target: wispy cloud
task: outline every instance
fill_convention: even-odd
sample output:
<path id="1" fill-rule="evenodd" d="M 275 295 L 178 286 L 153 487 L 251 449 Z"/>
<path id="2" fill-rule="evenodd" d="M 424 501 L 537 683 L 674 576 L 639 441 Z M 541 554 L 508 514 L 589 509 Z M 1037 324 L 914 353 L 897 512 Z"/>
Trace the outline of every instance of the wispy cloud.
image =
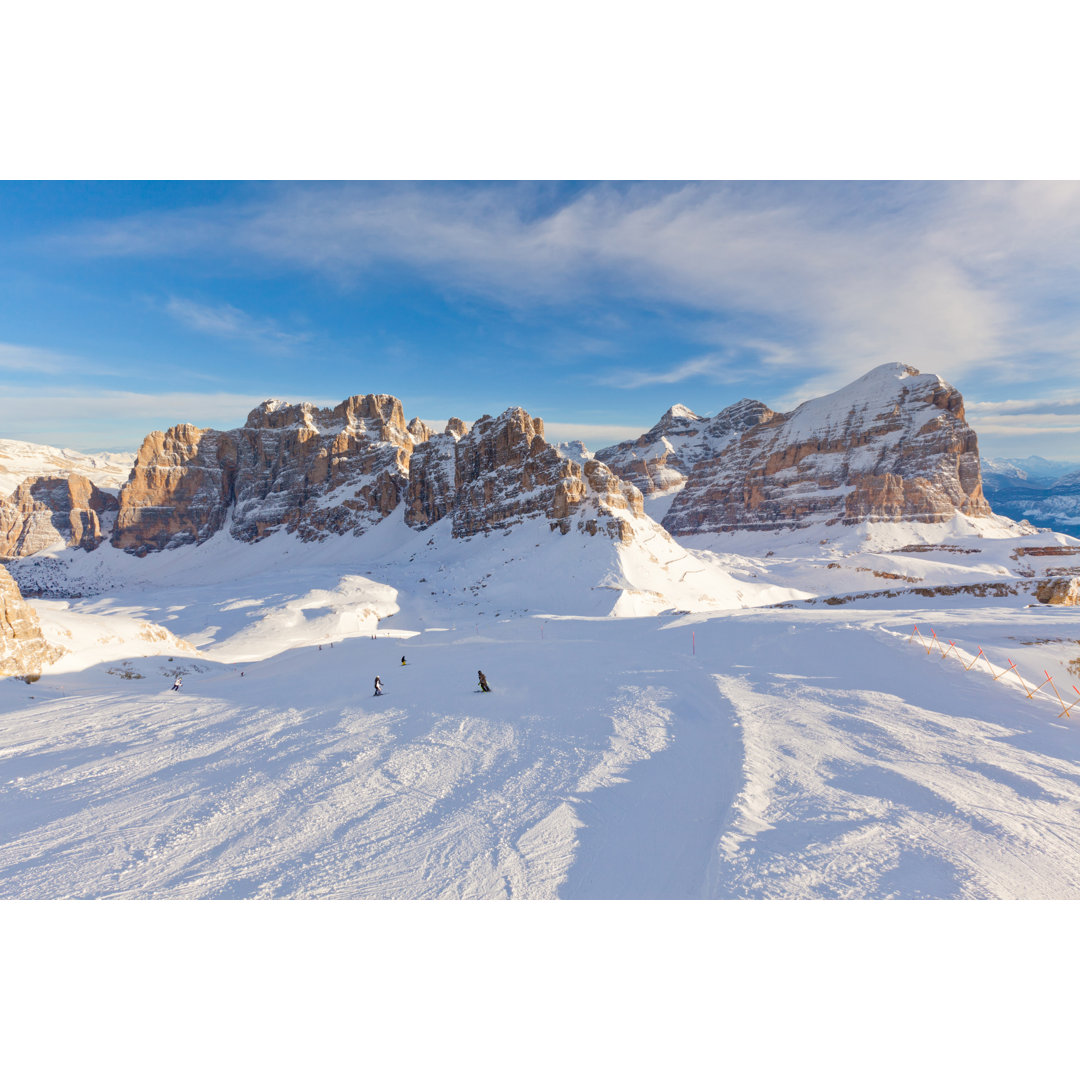
<path id="1" fill-rule="evenodd" d="M 172 295 L 163 306 L 165 312 L 180 323 L 198 332 L 226 339 L 239 339 L 278 349 L 286 349 L 310 340 L 311 334 L 282 331 L 273 320 L 255 317 L 229 304 L 218 304 L 210 305 Z"/>
<path id="2" fill-rule="evenodd" d="M 573 305 L 590 296 L 616 297 L 739 317 L 739 335 L 753 338 L 755 319 L 795 352 L 809 370 L 826 375 L 833 386 L 879 363 L 900 361 L 956 380 L 967 372 L 1013 363 L 1020 352 L 1074 358 L 1078 340 L 1059 310 L 1080 288 L 1080 185 L 1066 183 L 849 185 L 815 184 L 691 184 L 596 185 L 541 213 L 532 202 L 529 186 L 325 185 L 268 188 L 264 198 L 228 208 L 149 215 L 109 223 L 66 238 L 87 253 L 120 255 L 218 253 L 358 280 L 376 264 L 407 266 L 449 292 L 481 295 L 509 305 Z M 744 361 L 734 354 L 725 363 L 734 370 Z"/>
<path id="3" fill-rule="evenodd" d="M 1032 414 L 1049 415 L 1065 410 L 1069 413 L 1080 414 L 1080 395 L 1067 395 L 1061 397 L 1026 399 L 1012 399 L 994 402 L 966 402 L 966 412 L 985 416 Z"/>
<path id="4" fill-rule="evenodd" d="M 43 374 L 54 374 L 70 369 L 80 363 L 78 358 L 48 349 L 0 342 L 0 371 L 13 372 L 33 372 Z"/>
<path id="5" fill-rule="evenodd" d="M 728 381 L 725 357 L 710 354 L 689 359 L 665 370 L 653 371 L 622 369 L 596 376 L 594 381 L 602 385 L 625 389 L 636 389 L 647 386 L 676 384 L 694 378 L 706 377 L 716 381 Z"/>

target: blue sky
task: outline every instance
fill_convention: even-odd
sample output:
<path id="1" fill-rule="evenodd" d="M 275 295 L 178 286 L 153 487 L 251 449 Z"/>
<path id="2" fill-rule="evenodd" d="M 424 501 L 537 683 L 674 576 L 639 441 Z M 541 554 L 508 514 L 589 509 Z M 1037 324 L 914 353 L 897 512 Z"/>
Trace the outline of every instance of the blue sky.
<path id="1" fill-rule="evenodd" d="M 89 449 L 135 449 L 146 432 L 180 422 L 234 428 L 267 396 L 332 404 L 353 393 L 392 393 L 402 400 L 407 418 L 472 420 L 516 404 L 544 418 L 551 439 L 581 438 L 594 450 L 647 429 L 675 401 L 707 414 L 747 396 L 780 410 L 839 387 L 880 363 L 898 360 L 940 375 L 961 389 L 984 456 L 1080 458 L 1080 185 L 1069 182 L 388 183 L 18 182 L 0 182 L 0 437 Z"/>

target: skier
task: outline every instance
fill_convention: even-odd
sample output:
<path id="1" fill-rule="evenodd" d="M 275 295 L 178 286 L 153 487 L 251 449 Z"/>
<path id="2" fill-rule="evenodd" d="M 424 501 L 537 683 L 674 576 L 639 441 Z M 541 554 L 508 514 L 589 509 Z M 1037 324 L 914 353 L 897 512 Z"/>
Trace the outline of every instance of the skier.
<path id="1" fill-rule="evenodd" d="M 402 656 L 401 660 L 401 664 L 402 666 L 406 666 L 406 660 L 405 656 Z"/>
<path id="2" fill-rule="evenodd" d="M 381 696 L 383 693 L 381 681 L 380 677 L 376 675 L 374 683 L 374 696 Z"/>
<path id="3" fill-rule="evenodd" d="M 492 692 L 488 684 L 486 677 L 482 671 L 478 670 L 478 675 L 479 685 L 482 692 Z"/>
<path id="4" fill-rule="evenodd" d="M 172 691 L 176 691 L 180 688 L 182 681 L 182 677 L 178 674 L 175 679 L 173 686 L 171 687 Z"/>

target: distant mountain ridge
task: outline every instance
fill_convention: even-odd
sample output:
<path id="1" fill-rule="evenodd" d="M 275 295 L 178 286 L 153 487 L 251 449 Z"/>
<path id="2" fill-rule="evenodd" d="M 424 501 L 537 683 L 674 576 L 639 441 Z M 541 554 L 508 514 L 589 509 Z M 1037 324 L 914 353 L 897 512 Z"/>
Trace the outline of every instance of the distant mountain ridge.
<path id="1" fill-rule="evenodd" d="M 1024 459 L 983 459 L 982 466 L 984 491 L 988 500 L 997 512 L 1017 520 L 1027 520 L 1036 526 L 1075 533 L 1080 525 L 1080 464 L 1048 461 L 1037 456 Z"/>
<path id="2" fill-rule="evenodd" d="M 543 421 L 516 407 L 469 424 L 454 417 L 440 433 L 416 418 L 406 423 L 400 400 L 388 395 L 353 396 L 330 409 L 269 399 L 251 411 L 244 426 L 226 432 L 184 424 L 146 436 L 116 499 L 89 481 L 30 479 L 0 503 L 0 555 L 19 558 L 58 544 L 92 549 L 103 541 L 137 556 L 205 541 L 222 530 L 247 543 L 282 530 L 307 543 L 346 533 L 360 536 L 399 510 L 408 528 L 422 531 L 447 518 L 454 539 L 505 530 L 529 518 L 546 521 L 552 533 L 578 532 L 626 545 L 655 527 L 644 509 L 648 497 L 664 529 L 675 535 L 872 522 L 941 522 L 959 513 L 976 518 L 994 513 L 983 495 L 976 435 L 965 421 L 962 395 L 940 378 L 897 363 L 877 367 L 841 390 L 806 402 L 790 413 L 777 413 L 759 401 L 744 399 L 708 418 L 675 404 L 640 438 L 589 455 L 581 446 L 560 448 L 545 440 Z"/>
<path id="3" fill-rule="evenodd" d="M 115 494 L 128 478 L 135 457 L 134 453 L 104 453 L 85 454 L 77 451 L 50 446 L 0 438 L 0 497 L 9 496 L 28 479 L 41 476 L 66 476 L 77 473 L 87 478 L 99 489 Z"/>

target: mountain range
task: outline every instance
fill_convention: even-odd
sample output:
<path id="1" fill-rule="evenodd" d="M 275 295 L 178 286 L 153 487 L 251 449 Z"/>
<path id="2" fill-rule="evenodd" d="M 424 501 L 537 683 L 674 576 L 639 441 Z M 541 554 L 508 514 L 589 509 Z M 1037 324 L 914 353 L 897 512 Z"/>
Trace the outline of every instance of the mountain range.
<path id="1" fill-rule="evenodd" d="M 1035 526 L 1075 533 L 1080 527 L 1080 463 L 1052 462 L 1040 457 L 1031 457 L 1024 459 L 982 459 L 983 490 L 998 512 L 1016 520 L 1026 520 Z"/>
<path id="2" fill-rule="evenodd" d="M 961 395 L 941 379 L 898 364 L 883 365 L 833 394 L 806 402 L 790 413 L 777 413 L 758 401 L 743 400 L 707 418 L 675 405 L 641 438 L 591 454 L 547 442 L 542 421 L 515 407 L 469 424 L 455 418 L 439 433 L 417 418 L 406 423 L 400 400 L 384 394 L 349 398 L 330 410 L 269 399 L 252 411 L 243 427 L 223 432 L 184 424 L 146 436 L 125 482 L 113 493 L 77 468 L 25 478 L 0 503 L 0 557 L 23 558 L 60 544 L 92 550 L 104 541 L 137 557 L 206 540 L 224 527 L 236 539 L 252 542 L 281 529 L 311 542 L 336 534 L 361 535 L 401 508 L 406 526 L 422 531 L 449 517 L 455 539 L 509 528 L 527 518 L 543 518 L 553 532 L 581 531 L 627 545 L 648 516 L 674 536 L 882 521 L 944 522 L 958 512 L 976 518 L 993 514 L 982 492 L 976 434 L 966 423 Z"/>

